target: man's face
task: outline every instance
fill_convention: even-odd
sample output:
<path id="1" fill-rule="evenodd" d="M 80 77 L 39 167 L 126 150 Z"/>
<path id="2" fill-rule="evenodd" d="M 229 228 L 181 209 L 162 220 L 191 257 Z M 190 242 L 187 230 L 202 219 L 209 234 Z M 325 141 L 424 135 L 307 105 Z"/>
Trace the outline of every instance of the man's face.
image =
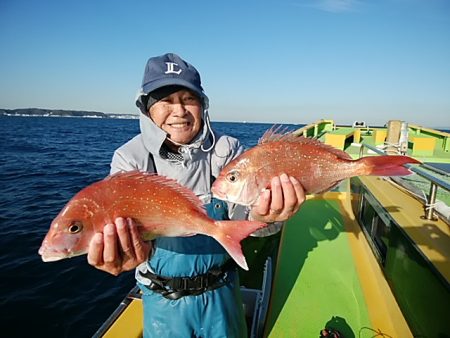
<path id="1" fill-rule="evenodd" d="M 202 105 L 198 97 L 190 91 L 182 89 L 158 101 L 151 106 L 149 112 L 151 118 L 155 124 L 167 133 L 169 138 L 176 143 L 185 144 L 190 143 L 199 132 L 201 127 L 202 109 Z"/>

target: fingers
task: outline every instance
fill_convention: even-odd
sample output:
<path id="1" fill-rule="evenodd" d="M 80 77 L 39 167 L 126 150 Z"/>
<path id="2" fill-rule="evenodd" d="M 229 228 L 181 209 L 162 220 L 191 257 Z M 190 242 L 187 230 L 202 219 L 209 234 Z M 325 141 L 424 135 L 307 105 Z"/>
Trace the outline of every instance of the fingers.
<path id="1" fill-rule="evenodd" d="M 270 210 L 271 198 L 271 191 L 267 189 L 265 189 L 260 195 L 258 204 L 254 207 L 254 213 L 258 215 L 262 215 L 263 216 L 269 214 Z"/>
<path id="2" fill-rule="evenodd" d="M 284 221 L 292 216 L 297 205 L 297 198 L 296 193 L 294 187 L 292 183 L 287 175 L 283 173 L 278 177 L 274 177 L 271 182 L 271 195 L 270 214 L 269 214 L 271 222 L 280 221 Z"/>
<path id="3" fill-rule="evenodd" d="M 88 253 L 87 259 L 89 264 L 96 267 L 99 266 L 103 265 L 103 252 L 104 248 L 103 241 L 103 234 L 101 233 L 96 233 L 93 237 L 90 243 Z"/>
<path id="4" fill-rule="evenodd" d="M 88 263 L 96 268 L 107 272 L 111 274 L 116 275 L 124 271 L 132 270 L 147 259 L 151 248 L 151 244 L 144 242 L 138 228 L 132 219 L 117 218 L 114 224 L 108 224 L 104 226 L 103 233 L 96 233 L 91 241 L 88 253 Z"/>
<path id="5" fill-rule="evenodd" d="M 116 263 L 119 257 L 117 247 L 117 238 L 116 227 L 112 224 L 107 224 L 104 228 L 104 243 L 103 260 L 105 264 L 114 266 L 119 264 Z"/>
<path id="6" fill-rule="evenodd" d="M 303 187 L 297 179 L 293 177 L 290 177 L 290 180 L 294 188 L 295 194 L 297 198 L 297 207 L 295 211 L 296 212 L 299 210 L 301 203 L 302 205 L 306 198 L 306 196 L 305 192 L 303 188 Z"/>
<path id="7" fill-rule="evenodd" d="M 280 177 L 280 179 L 282 187 L 282 198 L 284 199 L 283 204 L 283 208 L 281 211 L 288 215 L 288 217 L 292 216 L 292 213 L 295 209 L 297 205 L 297 196 L 293 184 L 290 179 L 287 175 L 283 173 Z"/>
<path id="8" fill-rule="evenodd" d="M 279 177 L 273 177 L 271 181 L 271 194 L 270 213 L 276 214 L 280 214 L 283 210 L 284 205 L 283 194 L 283 190 L 287 182 L 283 182 L 283 185 L 282 185 L 280 177 L 284 176 L 288 177 L 284 174 Z"/>
<path id="9" fill-rule="evenodd" d="M 131 240 L 134 251 L 136 261 L 140 263 L 146 260 L 148 257 L 151 247 L 151 242 L 147 243 L 143 241 L 140 233 L 135 223 L 132 219 L 128 218 L 127 221 L 129 227 L 131 238 Z"/>
<path id="10" fill-rule="evenodd" d="M 299 210 L 300 206 L 305 200 L 305 194 L 303 188 L 298 180 L 283 173 L 279 176 L 273 177 L 271 181 L 271 189 L 263 191 L 260 196 L 258 204 L 254 207 L 252 209 L 250 214 L 252 218 L 259 221 L 268 222 L 284 221 L 290 218 Z"/>
<path id="11" fill-rule="evenodd" d="M 96 233 L 93 237 L 90 243 L 87 260 L 89 264 L 100 270 L 105 271 L 109 273 L 114 275 L 118 275 L 121 271 L 118 267 L 119 266 L 117 253 L 116 255 L 117 249 L 115 234 L 115 226 L 112 224 L 107 224 L 104 229 L 104 233 Z"/>
<path id="12" fill-rule="evenodd" d="M 115 223 L 116 225 L 119 242 L 122 253 L 130 258 L 134 258 L 135 257 L 134 250 L 132 246 L 133 245 L 130 238 L 130 232 L 128 229 L 128 218 L 126 222 L 123 218 L 117 218 Z"/>

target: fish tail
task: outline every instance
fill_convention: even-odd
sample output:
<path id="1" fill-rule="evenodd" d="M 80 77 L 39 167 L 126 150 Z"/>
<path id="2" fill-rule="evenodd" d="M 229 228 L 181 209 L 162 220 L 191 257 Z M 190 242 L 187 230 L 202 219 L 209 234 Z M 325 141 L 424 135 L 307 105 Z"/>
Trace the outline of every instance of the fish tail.
<path id="1" fill-rule="evenodd" d="M 359 160 L 363 165 L 361 175 L 388 176 L 402 176 L 412 174 L 412 172 L 407 168 L 403 166 L 406 164 L 420 164 L 421 162 L 417 160 L 407 156 L 368 156 L 370 157 L 365 157 Z"/>
<path id="2" fill-rule="evenodd" d="M 257 230 L 266 226 L 266 224 L 264 223 L 253 221 L 216 221 L 215 224 L 219 229 L 217 233 L 213 236 L 225 249 L 241 268 L 248 271 L 248 266 L 245 259 L 240 242 L 251 234 Z"/>

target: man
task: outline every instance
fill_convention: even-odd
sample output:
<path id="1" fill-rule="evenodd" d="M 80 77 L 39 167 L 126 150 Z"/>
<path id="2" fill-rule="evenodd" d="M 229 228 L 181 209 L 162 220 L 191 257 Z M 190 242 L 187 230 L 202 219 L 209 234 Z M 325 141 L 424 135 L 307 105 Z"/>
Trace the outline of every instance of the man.
<path id="1" fill-rule="evenodd" d="M 88 255 L 89 264 L 115 275 L 136 268 L 136 277 L 143 293 L 144 315 L 144 337 L 245 337 L 246 333 L 237 272 L 225 250 L 211 237 L 200 235 L 189 237 L 160 237 L 149 243 L 143 242 L 133 220 L 118 218 L 115 223 L 106 225 L 103 233 L 96 234 L 91 243 Z M 121 171 L 142 170 L 153 172 L 172 178 L 193 191 L 204 203 L 209 216 L 215 219 L 241 218 L 246 217 L 243 207 L 229 204 L 211 197 L 210 188 L 214 179 L 225 165 L 242 152 L 243 148 L 237 139 L 215 133 L 210 126 L 208 111 L 209 101 L 203 90 L 199 73 L 193 66 L 174 54 L 167 54 L 148 59 L 142 84 L 136 103 L 141 110 L 140 121 L 141 133 L 115 151 L 111 165 L 111 174 Z M 304 192 L 298 181 L 284 174 L 271 180 L 271 189 L 262 193 L 258 204 L 250 210 L 250 218 L 265 222 L 284 221 L 295 213 L 304 199 Z"/>

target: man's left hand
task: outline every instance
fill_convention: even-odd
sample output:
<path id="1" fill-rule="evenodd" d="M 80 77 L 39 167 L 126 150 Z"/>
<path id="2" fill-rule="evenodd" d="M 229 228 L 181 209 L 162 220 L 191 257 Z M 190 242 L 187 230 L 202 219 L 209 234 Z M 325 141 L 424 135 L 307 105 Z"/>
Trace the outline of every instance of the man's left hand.
<path id="1" fill-rule="evenodd" d="M 304 189 L 298 180 L 283 173 L 279 176 L 273 177 L 271 181 L 271 188 L 263 191 L 260 195 L 258 204 L 254 205 L 250 211 L 250 218 L 254 220 L 268 223 L 285 221 L 294 215 L 299 209 L 305 198 Z"/>

